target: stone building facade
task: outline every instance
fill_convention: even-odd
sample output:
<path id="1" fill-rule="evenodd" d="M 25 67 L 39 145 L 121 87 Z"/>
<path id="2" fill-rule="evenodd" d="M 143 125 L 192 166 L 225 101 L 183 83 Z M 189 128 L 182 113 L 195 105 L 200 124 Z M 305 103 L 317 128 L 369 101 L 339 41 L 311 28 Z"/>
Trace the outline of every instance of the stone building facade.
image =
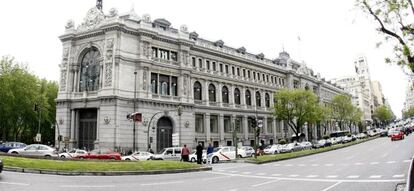
<path id="1" fill-rule="evenodd" d="M 149 15 L 138 16 L 133 10 L 126 14 L 119 14 L 115 8 L 105 15 L 100 8 L 92 8 L 88 12 L 83 22 L 76 27 L 73 21 L 67 21 L 65 33 L 60 37 L 63 47 L 62 61 L 60 65 L 60 84 L 57 102 L 57 119 L 60 133 L 64 138 L 61 147 L 94 149 L 100 147 L 131 150 L 133 142 L 133 122 L 125 117 L 132 112 L 142 113 L 142 122 L 136 124 L 136 142 L 138 150 L 146 150 L 149 145 L 155 151 L 169 146 L 186 144 L 193 148 L 199 142 L 203 143 L 212 142 L 215 146 L 233 144 L 233 127 L 241 127 L 237 131 L 238 142 L 247 145 L 254 144 L 254 131 L 249 124 L 252 116 L 262 120 L 264 124 L 260 137 L 265 144 L 272 144 L 283 138 L 289 139 L 293 134 L 287 126 L 273 117 L 273 99 L 275 92 L 283 88 L 305 88 L 315 92 L 320 98 L 321 103 L 330 101 L 333 96 L 344 91 L 340 88 L 326 81 L 303 64 L 292 60 L 287 52 L 281 52 L 277 59 L 268 59 L 262 54 L 250 54 L 244 47 L 238 48 L 229 47 L 220 40 L 213 42 L 200 38 L 197 33 L 188 31 L 187 26 L 182 26 L 178 29 L 173 28 L 170 22 L 164 19 L 151 19 Z M 304 130 L 309 139 L 322 136 L 319 127 L 317 131 Z M 177 113 L 180 107 L 183 114 Z"/>

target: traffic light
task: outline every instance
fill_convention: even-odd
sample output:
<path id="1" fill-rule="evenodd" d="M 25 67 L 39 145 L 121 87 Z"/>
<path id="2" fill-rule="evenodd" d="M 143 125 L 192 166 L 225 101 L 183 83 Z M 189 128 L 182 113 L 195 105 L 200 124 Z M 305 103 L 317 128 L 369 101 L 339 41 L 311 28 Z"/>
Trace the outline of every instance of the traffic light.
<path id="1" fill-rule="evenodd" d="M 260 128 L 256 128 L 256 137 L 259 137 L 260 135 Z"/>
<path id="2" fill-rule="evenodd" d="M 252 117 L 251 119 L 251 123 L 250 124 L 252 129 L 256 129 L 257 121 L 256 123 L 256 118 Z"/>

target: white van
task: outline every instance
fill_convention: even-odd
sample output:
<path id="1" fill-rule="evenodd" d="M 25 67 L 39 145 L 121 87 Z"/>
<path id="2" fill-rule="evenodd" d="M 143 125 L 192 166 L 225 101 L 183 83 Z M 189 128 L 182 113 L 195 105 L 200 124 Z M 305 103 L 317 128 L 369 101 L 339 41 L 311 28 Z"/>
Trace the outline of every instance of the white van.
<path id="1" fill-rule="evenodd" d="M 152 159 L 155 160 L 181 160 L 181 153 L 182 147 L 169 147 L 161 150 L 161 151 L 154 155 Z"/>

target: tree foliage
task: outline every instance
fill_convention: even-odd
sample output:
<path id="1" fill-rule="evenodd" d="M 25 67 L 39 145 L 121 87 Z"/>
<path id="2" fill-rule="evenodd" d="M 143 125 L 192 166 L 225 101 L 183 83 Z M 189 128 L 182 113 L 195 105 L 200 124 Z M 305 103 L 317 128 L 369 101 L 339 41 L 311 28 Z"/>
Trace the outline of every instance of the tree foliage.
<path id="1" fill-rule="evenodd" d="M 403 118 L 409 118 L 414 117 L 414 107 L 410 107 L 407 111 L 403 112 Z"/>
<path id="2" fill-rule="evenodd" d="M 413 73 L 414 71 L 414 55 L 412 50 L 414 47 L 414 24 L 412 23 L 414 16 L 414 7 L 411 0 L 390 0 L 386 1 L 382 0 L 357 0 L 357 6 L 374 19 L 378 26 L 377 30 L 385 36 L 385 42 L 390 42 L 394 47 L 394 51 L 395 57 L 391 59 L 386 57 L 386 62 L 389 63 L 393 62 L 403 66 L 408 66 Z"/>
<path id="3" fill-rule="evenodd" d="M 34 137 L 38 131 L 38 122 L 40 118 L 40 131 L 42 135 L 42 143 L 54 142 L 54 129 L 51 128 L 55 121 L 55 115 L 56 111 L 55 100 L 57 96 L 58 86 L 56 82 L 48 81 L 44 79 L 40 79 L 29 72 L 26 66 L 15 62 L 12 57 L 3 57 L 0 61 L 0 140 L 5 141 L 21 141 L 27 143 L 32 143 Z M 39 105 L 39 112 L 34 111 L 34 106 L 35 104 Z"/>
<path id="4" fill-rule="evenodd" d="M 344 130 L 344 125 L 348 122 L 350 122 L 353 116 L 353 112 L 356 110 L 352 104 L 351 99 L 348 95 L 343 94 L 339 94 L 335 96 L 334 96 L 332 100 L 332 115 L 333 117 L 338 123 L 340 130 Z"/>
<path id="5" fill-rule="evenodd" d="M 302 133 L 302 127 L 306 122 L 310 123 L 314 123 L 321 120 L 322 113 L 319 105 L 317 96 L 312 92 L 307 90 L 301 89 L 297 89 L 291 90 L 286 89 L 276 92 L 275 96 L 276 101 L 274 107 L 275 107 L 275 111 L 274 115 L 280 120 L 285 120 L 289 126 L 293 131 L 298 138 L 300 133 Z"/>
<path id="6" fill-rule="evenodd" d="M 378 119 L 380 121 L 384 123 L 386 123 L 392 120 L 393 118 L 392 112 L 387 108 L 389 107 L 383 106 L 379 106 L 381 107 L 377 107 L 374 112 L 374 117 Z"/>

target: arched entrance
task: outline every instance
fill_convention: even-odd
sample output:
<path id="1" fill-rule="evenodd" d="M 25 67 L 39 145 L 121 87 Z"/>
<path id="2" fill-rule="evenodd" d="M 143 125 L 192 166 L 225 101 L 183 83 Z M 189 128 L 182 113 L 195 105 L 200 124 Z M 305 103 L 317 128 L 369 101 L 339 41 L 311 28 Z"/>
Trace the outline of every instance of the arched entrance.
<path id="1" fill-rule="evenodd" d="M 172 138 L 173 128 L 171 120 L 167 117 L 163 117 L 159 119 L 157 125 L 157 151 L 159 151 L 167 147 L 172 147 Z"/>

